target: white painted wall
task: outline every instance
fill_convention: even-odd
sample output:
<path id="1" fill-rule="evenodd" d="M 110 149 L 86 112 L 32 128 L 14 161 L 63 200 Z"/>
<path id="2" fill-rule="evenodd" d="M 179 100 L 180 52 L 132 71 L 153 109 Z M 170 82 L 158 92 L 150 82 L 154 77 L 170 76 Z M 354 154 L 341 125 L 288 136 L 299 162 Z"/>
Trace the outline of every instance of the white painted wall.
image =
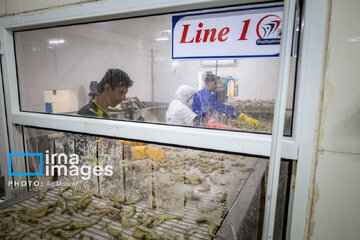
<path id="1" fill-rule="evenodd" d="M 197 89 L 198 85 L 198 80 L 201 72 L 209 71 L 216 72 L 216 68 L 201 64 L 201 60 L 177 60 L 175 61 L 171 59 L 171 41 L 162 41 L 154 43 L 154 57 L 155 84 L 156 88 L 155 93 L 155 101 L 169 102 L 173 99 L 176 89 L 182 84 L 187 84 Z M 226 77 L 231 76 L 239 81 L 239 99 L 245 100 L 250 99 L 275 99 L 276 84 L 278 73 L 278 58 L 241 58 L 236 60 L 236 66 L 220 66 L 217 71 L 219 76 Z M 287 107 L 292 108 L 296 58 L 292 58 L 291 79 L 289 85 L 289 94 Z"/>
<path id="2" fill-rule="evenodd" d="M 165 15 L 143 18 L 139 18 L 106 22 L 20 32 L 15 35 L 22 110 L 44 112 L 44 106 L 43 91 L 49 89 L 78 89 L 79 108 L 88 102 L 89 82 L 94 81 L 99 81 L 108 68 L 120 68 L 127 72 L 134 81 L 133 87 L 129 89 L 128 97 L 135 96 L 144 101 L 151 101 L 151 50 L 153 50 L 154 101 L 168 103 L 174 99 L 175 92 L 180 85 L 187 84 L 197 89 L 198 80 L 202 72 L 209 71 L 216 72 L 216 68 L 202 65 L 200 60 L 182 60 L 172 61 L 171 56 L 171 34 L 162 31 L 171 29 L 171 15 Z M 224 77 L 231 76 L 239 81 L 239 99 L 275 99 L 275 93 L 278 68 L 278 58 L 253 58 L 251 59 L 236 59 L 236 66 L 224 66 L 218 68 L 218 74 Z M 292 108 L 292 99 L 294 77 L 290 85 L 288 107 Z M 169 36 L 169 41 L 156 41 L 157 37 L 165 35 Z M 63 39 L 63 44 L 53 45 L 49 41 Z"/>
<path id="3" fill-rule="evenodd" d="M 89 85 L 91 81 L 100 81 L 107 69 L 112 68 L 119 68 L 125 70 L 134 81 L 134 85 L 129 91 L 129 96 L 136 95 L 142 96 L 145 99 L 149 99 L 151 95 L 148 89 L 150 89 L 150 49 L 148 41 L 138 38 L 113 33 L 101 28 L 100 24 L 87 26 L 72 26 L 53 29 L 45 29 L 18 33 L 15 35 L 18 66 L 18 72 L 21 98 L 21 105 L 23 110 L 34 111 L 44 111 L 44 90 L 51 89 L 78 89 L 78 99 L 80 107 L 87 103 L 89 99 L 87 95 L 89 91 Z M 49 40 L 58 40 L 62 38 L 65 42 L 62 44 L 49 44 Z M 137 90 L 133 93 L 133 89 Z"/>
<path id="4" fill-rule="evenodd" d="M 90 2 L 94 0 L 54 0 L 50 1 L 38 0 L 0 0 L 0 16 L 3 15 L 7 15 L 21 13 L 25 13 L 34 11 L 59 7 L 70 6 L 76 4 Z"/>
<path id="5" fill-rule="evenodd" d="M 325 75 L 324 96 L 321 119 L 320 136 L 318 146 L 317 165 L 314 186 L 315 190 L 313 200 L 310 236 L 310 240 L 336 240 L 340 239 L 353 240 L 359 239 L 360 233 L 360 190 L 359 186 L 360 178 L 360 76 L 359 64 L 360 60 L 360 29 L 358 25 L 360 18 L 359 12 L 360 4 L 359 0 L 351 0 L 345 1 L 333 0 L 332 5 L 329 36 L 327 67 Z"/>
<path id="6" fill-rule="evenodd" d="M 5 0 L 0 0 L 0 16 L 5 15 L 6 11 L 6 5 Z"/>

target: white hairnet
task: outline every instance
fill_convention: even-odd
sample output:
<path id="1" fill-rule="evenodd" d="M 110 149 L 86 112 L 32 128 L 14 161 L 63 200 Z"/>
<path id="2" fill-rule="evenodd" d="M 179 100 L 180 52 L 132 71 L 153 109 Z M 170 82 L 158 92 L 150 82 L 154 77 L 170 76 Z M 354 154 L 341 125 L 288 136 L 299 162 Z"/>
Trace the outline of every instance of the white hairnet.
<path id="1" fill-rule="evenodd" d="M 177 90 L 175 94 L 175 98 L 184 104 L 188 106 L 189 106 L 189 99 L 193 97 L 196 91 L 195 90 L 195 89 L 188 85 L 181 85 Z"/>

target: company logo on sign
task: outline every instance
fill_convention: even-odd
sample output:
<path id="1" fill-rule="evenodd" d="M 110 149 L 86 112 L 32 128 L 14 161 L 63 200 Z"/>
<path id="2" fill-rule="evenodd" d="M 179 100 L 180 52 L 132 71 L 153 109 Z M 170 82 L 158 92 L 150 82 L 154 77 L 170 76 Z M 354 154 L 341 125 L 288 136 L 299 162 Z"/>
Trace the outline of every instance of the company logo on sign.
<path id="1" fill-rule="evenodd" d="M 269 45 L 280 44 L 281 32 L 281 30 L 280 25 L 282 20 L 279 16 L 271 14 L 272 15 L 267 15 L 262 18 L 258 23 L 256 28 L 257 34 L 259 38 L 256 42 L 257 45 Z"/>
<path id="2" fill-rule="evenodd" d="M 275 57 L 279 56 L 282 23 L 283 5 L 266 5 L 268 6 L 258 7 L 234 9 L 212 12 L 203 12 L 184 15 L 179 15 L 173 16 L 172 43 L 172 59 L 199 58 L 226 58 L 249 57 Z"/>

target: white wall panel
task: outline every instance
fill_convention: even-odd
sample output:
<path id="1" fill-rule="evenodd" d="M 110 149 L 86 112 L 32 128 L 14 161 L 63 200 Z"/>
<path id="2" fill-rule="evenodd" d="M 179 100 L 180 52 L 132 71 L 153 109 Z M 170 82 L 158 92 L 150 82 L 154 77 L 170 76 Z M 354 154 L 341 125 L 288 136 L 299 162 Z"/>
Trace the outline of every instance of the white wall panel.
<path id="1" fill-rule="evenodd" d="M 23 12 L 32 11 L 40 9 L 44 9 L 49 8 L 66 5 L 74 3 L 84 2 L 86 0 L 53 0 L 49 1 L 37 0 L 6 0 L 7 9 L 9 14 L 19 13 Z"/>
<path id="2" fill-rule="evenodd" d="M 316 172 L 314 199 L 313 203 L 314 207 L 311 226 L 310 239 L 313 240 L 358 240 L 360 235 L 360 209 L 359 205 L 360 201 L 360 194 L 359 187 L 360 177 L 359 173 L 360 167 L 360 155 L 354 154 L 337 153 L 329 152 L 319 153 L 318 162 L 318 166 Z"/>
<path id="3" fill-rule="evenodd" d="M 30 111 L 44 111 L 43 91 L 49 89 L 78 89 L 78 98 L 80 107 L 86 104 L 88 100 L 89 85 L 91 81 L 100 81 L 107 69 L 112 68 L 120 68 L 127 72 L 134 81 L 134 86 L 129 91 L 128 96 L 138 96 L 142 100 L 149 101 L 151 97 L 149 89 L 151 76 L 150 61 L 150 46 L 147 40 L 139 38 L 135 38 L 119 32 L 108 31 L 103 29 L 86 26 L 73 26 L 66 28 L 48 29 L 19 33 L 16 34 L 18 69 L 21 97 L 22 109 Z M 63 39 L 65 43 L 57 45 L 52 45 L 48 42 L 54 39 Z"/>
<path id="4" fill-rule="evenodd" d="M 0 0 L 0 16 L 3 15 L 5 15 L 6 11 L 6 1 L 4 0 Z"/>
<path id="5" fill-rule="evenodd" d="M 332 4 L 329 35 L 329 41 L 327 59 L 327 66 L 324 83 L 324 96 L 321 120 L 317 163 L 314 186 L 314 194 L 312 204 L 312 213 L 310 229 L 310 240 L 320 239 L 333 240 L 341 239 L 352 240 L 359 239 L 360 233 L 360 210 L 359 206 L 360 198 L 359 184 L 360 180 L 360 87 L 359 80 L 360 70 L 359 66 L 360 46 L 360 29 L 357 24 L 360 20 L 358 12 L 360 8 L 360 2 L 355 0 L 347 1 L 333 0 Z"/>
<path id="6" fill-rule="evenodd" d="M 166 42 L 160 42 L 155 45 L 154 57 L 155 87 L 155 101 L 170 102 L 174 97 L 176 89 L 182 84 L 187 84 L 197 89 L 197 85 L 200 72 L 209 71 L 216 72 L 216 67 L 201 66 L 201 60 L 172 60 L 170 43 Z M 247 58 L 242 59 L 236 59 L 236 66 L 218 66 L 218 75 L 223 77 L 231 76 L 239 81 L 239 98 L 243 100 L 265 99 L 275 99 L 276 83 L 278 72 L 278 58 Z M 291 60 L 292 66 L 291 79 L 289 83 L 289 90 L 287 107 L 292 108 L 294 83 L 294 75 L 296 59 Z"/>
<path id="7" fill-rule="evenodd" d="M 356 0 L 351 0 L 345 1 L 333 0 L 329 41 L 328 52 L 328 67 L 326 72 L 325 83 L 324 101 L 322 115 L 322 128 L 320 140 L 320 148 L 326 151 L 330 151 L 354 153 L 360 154 L 360 69 L 359 65 L 360 61 L 360 28 L 358 24 L 360 21 L 359 8 L 360 10 L 360 1 Z"/>

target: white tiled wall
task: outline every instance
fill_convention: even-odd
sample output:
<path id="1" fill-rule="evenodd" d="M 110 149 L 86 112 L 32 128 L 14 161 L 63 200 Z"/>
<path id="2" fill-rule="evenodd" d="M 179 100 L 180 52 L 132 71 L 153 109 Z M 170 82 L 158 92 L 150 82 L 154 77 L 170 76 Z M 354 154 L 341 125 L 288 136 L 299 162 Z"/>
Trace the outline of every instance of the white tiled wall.
<path id="1" fill-rule="evenodd" d="M 329 44 L 328 63 L 328 68 L 326 74 L 325 92 L 323 110 L 324 116 L 322 120 L 324 131 L 321 147 L 330 151 L 344 152 L 360 154 L 360 64 L 360 28 L 358 25 L 360 18 L 358 13 L 360 9 L 360 2 L 355 0 L 350 0 L 343 3 L 340 1 L 334 1 L 332 15 Z"/>
<path id="2" fill-rule="evenodd" d="M 358 240 L 360 235 L 360 209 L 358 205 L 360 201 L 359 181 L 360 159 L 360 154 L 353 154 L 333 152 L 326 151 L 318 156 L 318 164 L 316 172 L 316 178 L 314 200 L 315 206 L 313 210 L 313 215 L 311 223 L 312 232 L 310 232 L 310 240 L 337 240 L 341 239 L 352 240 Z"/>
<path id="3" fill-rule="evenodd" d="M 360 232 L 360 210 L 359 206 L 360 198 L 360 190 L 359 185 L 360 177 L 360 78 L 359 58 L 360 54 L 360 29 L 358 25 L 360 18 L 358 11 L 360 7 L 360 2 L 356 0 L 343 1 L 335 0 L 332 4 L 329 38 L 328 55 L 328 62 L 325 77 L 324 100 L 322 110 L 318 160 L 315 179 L 315 194 L 313 202 L 313 216 L 311 220 L 312 230 L 310 240 L 320 239 L 333 240 L 343 239 L 350 240 L 359 240 Z"/>

